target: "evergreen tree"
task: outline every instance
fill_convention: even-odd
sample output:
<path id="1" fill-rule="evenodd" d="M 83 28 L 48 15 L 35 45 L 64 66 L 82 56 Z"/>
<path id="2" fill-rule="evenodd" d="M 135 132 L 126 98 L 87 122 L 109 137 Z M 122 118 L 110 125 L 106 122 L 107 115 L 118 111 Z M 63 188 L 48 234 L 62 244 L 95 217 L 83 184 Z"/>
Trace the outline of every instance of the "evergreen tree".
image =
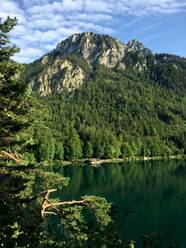
<path id="1" fill-rule="evenodd" d="M 28 97 L 26 94 L 26 85 L 21 82 L 19 78 L 22 68 L 19 64 L 11 60 L 11 56 L 20 50 L 15 46 L 9 46 L 8 34 L 13 28 L 17 22 L 16 18 L 13 19 L 8 17 L 4 22 L 0 21 L 0 143 L 1 155 L 11 158 L 18 161 L 17 156 L 14 151 L 17 146 L 15 145 L 19 144 L 19 149 L 21 141 L 18 141 L 18 136 L 20 132 L 24 127 L 28 125 L 28 121 L 27 114 L 29 110 Z"/>
<path id="2" fill-rule="evenodd" d="M 63 143 L 58 141 L 57 141 L 55 145 L 55 150 L 54 159 L 60 160 L 64 160 L 64 150 Z"/>
<path id="3" fill-rule="evenodd" d="M 94 154 L 96 158 L 103 158 L 105 153 L 105 143 L 103 138 L 102 140 L 102 136 L 99 136 L 99 133 L 96 137 L 94 144 Z"/>
<path id="4" fill-rule="evenodd" d="M 37 138 L 36 138 L 38 142 L 36 150 L 37 154 L 37 158 L 39 162 L 44 161 L 49 161 L 53 160 L 55 152 L 55 141 L 50 132 L 50 131 L 48 132 L 43 132 L 37 133 Z"/>
<path id="5" fill-rule="evenodd" d="M 114 158 L 115 156 L 115 147 L 114 149 L 113 145 L 110 145 L 110 144 L 106 146 L 105 149 L 105 156 L 104 154 L 105 158 Z"/>
<path id="6" fill-rule="evenodd" d="M 92 196 L 83 196 L 80 200 L 74 201 L 57 202 L 58 199 L 49 198 L 49 193 L 60 190 L 62 186 L 67 186 L 69 180 L 59 174 L 40 169 L 36 166 L 22 166 L 17 165 L 5 167 L 0 166 L 0 242 L 1 246 L 7 248 L 12 247 L 29 247 L 33 248 L 48 247 L 88 247 L 88 242 L 92 242 L 93 237 L 89 234 L 90 219 L 87 215 L 87 212 L 97 224 L 95 231 L 97 233 L 104 230 L 111 221 L 109 214 L 111 205 L 103 198 Z M 15 161 L 18 161 L 17 155 L 8 150 L 16 148 L 21 151 L 22 136 L 23 138 L 26 132 L 20 132 L 30 123 L 27 115 L 29 106 L 25 92 L 25 86 L 17 79 L 19 74 L 20 66 L 16 63 L 10 60 L 10 56 L 12 56 L 17 49 L 13 47 L 6 46 L 8 39 L 7 33 L 16 25 L 16 19 L 7 18 L 5 22 L 0 24 L 0 124 L 0 142 L 1 156 L 7 155 Z M 30 144 L 37 142 L 36 147 L 39 154 L 39 160 L 52 159 L 54 155 L 55 146 L 52 134 L 49 129 L 42 129 L 42 124 L 36 122 L 33 128 L 38 130 L 28 129 L 30 133 L 34 132 L 35 136 L 33 140 L 29 140 Z M 64 231 L 64 235 L 61 240 L 56 240 L 46 228 L 47 224 L 47 217 L 52 215 L 58 216 L 61 227 Z M 76 159 L 82 156 L 81 142 L 77 133 L 73 131 L 72 136 L 67 145 L 68 149 L 67 155 L 72 159 Z"/>
<path id="7" fill-rule="evenodd" d="M 80 159 L 82 156 L 82 147 L 80 139 L 78 134 L 75 129 L 71 129 L 71 131 L 70 131 L 68 139 L 66 140 L 65 149 L 66 147 L 65 152 L 65 158 L 68 160 L 72 160 L 70 161 Z"/>
<path id="8" fill-rule="evenodd" d="M 93 156 L 93 147 L 91 143 L 92 142 L 87 141 L 89 142 L 85 143 L 84 148 L 84 153 L 83 153 L 85 158 L 92 158 Z"/>
<path id="9" fill-rule="evenodd" d="M 121 153 L 123 158 L 125 158 L 129 157 L 129 158 L 133 156 L 133 151 L 131 146 L 128 142 L 124 142 L 121 146 Z"/>

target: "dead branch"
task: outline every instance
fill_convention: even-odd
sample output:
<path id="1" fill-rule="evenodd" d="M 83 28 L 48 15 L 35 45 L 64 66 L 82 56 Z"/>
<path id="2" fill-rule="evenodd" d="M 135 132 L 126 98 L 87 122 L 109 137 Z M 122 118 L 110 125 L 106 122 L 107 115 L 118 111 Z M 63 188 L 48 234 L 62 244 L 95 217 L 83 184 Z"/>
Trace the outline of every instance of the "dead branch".
<path id="1" fill-rule="evenodd" d="M 47 214 L 53 214 L 57 215 L 56 212 L 53 212 L 45 211 L 46 209 L 50 209 L 50 208 L 58 212 L 59 212 L 58 206 L 82 206 L 91 207 L 90 203 L 89 201 L 85 199 L 81 200 L 66 201 L 60 202 L 54 202 L 52 203 L 48 198 L 50 193 L 55 192 L 58 190 L 56 189 L 50 189 L 52 190 L 47 190 L 45 193 L 44 198 L 42 202 L 41 209 L 41 215 L 42 219 L 44 219 L 44 215 Z"/>
<path id="2" fill-rule="evenodd" d="M 49 214 L 50 216 L 50 214 L 53 215 L 58 215 L 54 212 L 49 212 L 45 211 L 45 214 Z"/>
<path id="3" fill-rule="evenodd" d="M 13 153 L 9 151 L 10 152 L 4 151 L 1 150 L 0 153 L 0 157 L 4 157 L 12 160 L 16 162 L 17 163 L 22 163 L 23 162 L 19 157 L 17 153 Z"/>
<path id="4" fill-rule="evenodd" d="M 76 206 L 74 205 L 78 206 L 76 205 L 81 206 L 86 206 L 84 205 L 89 206 L 88 201 L 84 199 L 85 200 L 77 200 L 71 201 L 57 202 L 52 204 L 55 206 L 66 206 L 64 205 L 69 206 Z"/>

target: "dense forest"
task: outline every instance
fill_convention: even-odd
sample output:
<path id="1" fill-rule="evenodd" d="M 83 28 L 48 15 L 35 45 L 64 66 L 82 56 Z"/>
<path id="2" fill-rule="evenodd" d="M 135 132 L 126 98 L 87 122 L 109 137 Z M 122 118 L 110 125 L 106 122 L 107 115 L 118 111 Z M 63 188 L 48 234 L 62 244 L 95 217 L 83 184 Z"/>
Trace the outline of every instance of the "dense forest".
<path id="1" fill-rule="evenodd" d="M 166 54 L 154 54 L 148 49 L 144 48 L 143 44 L 135 40 L 131 42 L 126 46 L 109 36 L 84 33 L 75 36 L 77 40 L 73 44 L 73 36 L 59 44 L 58 48 L 35 62 L 25 66 L 25 70 L 22 76 L 24 82 L 28 83 L 39 103 L 46 108 L 42 111 L 45 116 L 43 122 L 47 129 L 41 129 L 35 149 L 39 154 L 41 160 L 57 159 L 62 160 L 76 160 L 84 158 L 124 158 L 147 157 L 160 157 L 185 156 L 186 150 L 186 59 L 177 56 Z M 105 65 L 100 63 L 98 57 L 103 55 L 105 51 L 111 49 L 118 51 L 113 55 L 118 62 L 113 65 L 111 56 Z M 73 81 L 79 69 L 84 77 L 83 83 Z M 68 73 L 68 87 L 59 90 L 61 82 Z M 126 49 L 123 59 L 119 58 L 118 45 Z M 98 50 L 91 55 L 91 46 L 96 45 Z M 85 59 L 88 55 L 86 44 L 90 41 L 90 52 L 89 57 Z M 70 63 L 71 67 L 64 67 L 63 63 Z M 45 89 L 44 95 L 37 90 Z M 51 92 L 46 90 L 51 86 Z M 54 70 L 56 74 L 52 74 Z"/>
<path id="2" fill-rule="evenodd" d="M 167 157 L 178 155 L 185 155 L 186 149 L 186 104 L 185 91 L 186 64 L 185 60 L 175 56 L 167 55 L 148 55 L 147 60 L 148 67 L 146 71 L 137 71 L 131 66 L 124 70 L 114 69 L 109 69 L 102 65 L 98 65 L 93 69 L 89 67 L 86 62 L 75 57 L 69 58 L 79 64 L 82 68 L 86 68 L 87 76 L 86 83 L 74 91 L 65 90 L 61 93 L 44 97 L 38 97 L 39 101 L 47 110 L 50 117 L 45 119 L 45 125 L 50 129 L 43 135 L 44 129 L 41 133 L 40 146 L 37 151 L 41 149 L 48 150 L 48 154 L 43 154 L 43 160 L 53 159 L 68 160 L 75 160 L 83 158 L 129 158 L 149 156 L 154 157 L 158 156 Z M 152 62 L 155 58 L 159 62 L 152 67 Z"/>

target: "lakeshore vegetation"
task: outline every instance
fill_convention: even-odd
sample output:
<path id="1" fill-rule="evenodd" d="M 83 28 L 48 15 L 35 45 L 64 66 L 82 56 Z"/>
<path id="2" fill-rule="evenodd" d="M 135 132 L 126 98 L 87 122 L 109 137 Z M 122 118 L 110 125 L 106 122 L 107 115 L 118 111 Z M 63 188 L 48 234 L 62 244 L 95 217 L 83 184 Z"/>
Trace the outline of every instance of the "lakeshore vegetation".
<path id="1" fill-rule="evenodd" d="M 125 70 L 119 67 L 109 68 L 97 63 L 90 65 L 86 60 L 75 54 L 69 55 L 65 59 L 83 70 L 86 76 L 85 82 L 80 86 L 73 90 L 64 89 L 61 93 L 56 92 L 43 96 L 37 95 L 37 100 L 46 109 L 41 113 L 47 113 L 42 122 L 46 128 L 37 126 L 36 144 L 34 151 L 40 156 L 35 156 L 37 161 L 49 161 L 55 159 L 73 161 L 84 158 L 97 158 L 101 159 L 114 158 L 158 157 L 185 156 L 186 150 L 186 59 L 177 56 L 165 54 L 153 54 L 151 53 L 142 56 L 141 50 L 130 52 L 125 58 Z M 25 65 L 25 71 L 22 75 L 23 81 L 36 80 L 42 71 L 47 77 L 52 77 L 43 69 L 43 65 L 41 59 L 29 65 Z M 49 64 L 52 69 L 52 64 L 58 54 L 52 53 L 48 55 Z M 136 64 L 145 64 L 145 69 L 137 69 Z M 144 55 L 147 51 L 144 49 Z"/>
<path id="2" fill-rule="evenodd" d="M 99 65 L 93 71 L 88 74 L 89 78 L 87 83 L 72 92 L 65 91 L 57 95 L 44 97 L 39 97 L 39 101 L 47 108 L 49 118 L 44 122 L 48 129 L 42 130 L 38 136 L 38 145 L 35 150 L 45 149 L 45 152 L 40 159 L 45 160 L 55 159 L 72 161 L 83 158 L 115 158 L 154 157 L 159 156 L 163 157 L 178 156 L 186 155 L 186 107 L 185 86 L 186 62 L 184 61 L 182 70 L 179 74 L 173 65 L 174 57 L 170 57 L 170 63 L 164 64 L 156 68 L 149 68 L 148 73 L 140 72 L 136 72 L 131 66 L 124 71 L 118 70 L 115 71 Z M 84 60 L 84 67 L 89 67 Z M 147 62 L 150 64 L 150 57 Z"/>

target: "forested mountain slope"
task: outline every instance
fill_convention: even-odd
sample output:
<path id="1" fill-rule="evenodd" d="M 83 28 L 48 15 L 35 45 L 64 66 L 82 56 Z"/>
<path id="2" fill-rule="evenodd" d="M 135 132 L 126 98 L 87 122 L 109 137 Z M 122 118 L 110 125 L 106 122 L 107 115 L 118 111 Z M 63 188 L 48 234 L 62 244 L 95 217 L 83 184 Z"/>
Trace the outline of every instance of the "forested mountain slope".
<path id="1" fill-rule="evenodd" d="M 46 141 L 41 138 L 45 146 L 53 147 L 53 152 L 49 154 L 55 158 L 71 160 L 86 157 L 110 158 L 115 157 L 154 156 L 166 156 L 186 153 L 186 59 L 177 56 L 166 54 L 154 54 L 141 43 L 135 40 L 129 41 L 126 45 L 109 36 L 90 33 L 74 34 L 61 43 L 50 53 L 44 56 L 39 60 L 27 65 L 23 78 L 28 84 L 33 93 L 37 95 L 49 110 L 50 118 L 46 123 L 50 130 L 45 133 Z"/>

